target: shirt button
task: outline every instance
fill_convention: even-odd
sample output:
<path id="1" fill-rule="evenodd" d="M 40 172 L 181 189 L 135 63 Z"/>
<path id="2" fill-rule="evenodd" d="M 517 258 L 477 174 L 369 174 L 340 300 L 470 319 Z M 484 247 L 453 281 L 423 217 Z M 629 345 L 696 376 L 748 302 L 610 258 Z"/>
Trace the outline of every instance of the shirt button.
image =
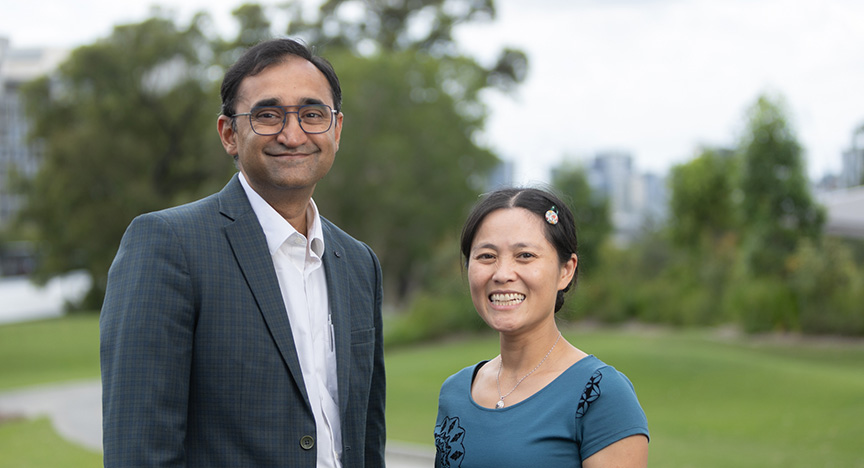
<path id="1" fill-rule="evenodd" d="M 304 435 L 300 440 L 300 446 L 305 450 L 311 450 L 314 446 L 315 442 L 313 437 L 309 435 Z"/>

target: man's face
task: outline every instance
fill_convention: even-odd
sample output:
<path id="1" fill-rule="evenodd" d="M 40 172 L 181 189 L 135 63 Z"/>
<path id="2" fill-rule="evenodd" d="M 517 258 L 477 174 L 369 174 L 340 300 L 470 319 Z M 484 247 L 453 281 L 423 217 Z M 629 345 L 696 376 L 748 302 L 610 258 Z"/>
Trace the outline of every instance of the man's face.
<path id="1" fill-rule="evenodd" d="M 276 135 L 262 136 L 252 130 L 248 116 L 238 116 L 233 124 L 227 116 L 220 116 L 218 126 L 223 145 L 228 153 L 237 156 L 238 166 L 253 188 L 269 202 L 273 203 L 272 197 L 285 190 L 296 192 L 308 190 L 310 196 L 316 183 L 323 178 L 332 166 L 339 144 L 343 117 L 341 113 L 333 117 L 333 124 L 327 132 L 319 134 L 307 134 L 300 127 L 295 114 L 288 114 L 284 129 Z M 252 107 L 265 105 L 292 106 L 323 103 L 333 107 L 331 90 L 325 76 L 310 61 L 290 55 L 284 62 L 270 66 L 258 74 L 244 78 L 239 86 L 236 113 L 248 113 Z"/>

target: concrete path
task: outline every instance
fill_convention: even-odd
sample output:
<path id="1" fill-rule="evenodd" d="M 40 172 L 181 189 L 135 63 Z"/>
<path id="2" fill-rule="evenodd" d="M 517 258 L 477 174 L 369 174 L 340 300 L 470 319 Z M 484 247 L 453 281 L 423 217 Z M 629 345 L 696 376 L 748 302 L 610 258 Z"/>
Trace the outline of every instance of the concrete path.
<path id="1" fill-rule="evenodd" d="M 64 438 L 92 450 L 102 452 L 102 438 L 101 383 L 97 380 L 89 380 L 56 385 L 37 386 L 21 389 L 0 394 L 0 415 L 7 417 L 14 416 L 33 418 L 44 416 L 49 416 L 55 429 Z M 388 441 L 386 459 L 388 468 L 428 468 L 434 466 L 434 450 L 427 447 Z"/>

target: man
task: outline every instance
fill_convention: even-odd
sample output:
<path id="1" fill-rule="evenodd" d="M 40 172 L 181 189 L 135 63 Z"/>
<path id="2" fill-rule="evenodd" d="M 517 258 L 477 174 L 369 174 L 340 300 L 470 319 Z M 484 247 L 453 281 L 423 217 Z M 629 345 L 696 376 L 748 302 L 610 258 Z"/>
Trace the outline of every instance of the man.
<path id="1" fill-rule="evenodd" d="M 330 168 L 338 148 L 343 121 L 340 83 L 329 63 L 290 39 L 266 41 L 248 50 L 226 74 L 222 86 L 222 111 L 217 124 L 223 146 L 235 159 L 239 171 L 221 192 L 187 205 L 140 216 L 129 225 L 111 269 L 100 321 L 105 466 L 264 467 L 384 467 L 384 411 L 385 393 L 381 313 L 381 270 L 374 252 L 319 215 L 311 194 Z"/>

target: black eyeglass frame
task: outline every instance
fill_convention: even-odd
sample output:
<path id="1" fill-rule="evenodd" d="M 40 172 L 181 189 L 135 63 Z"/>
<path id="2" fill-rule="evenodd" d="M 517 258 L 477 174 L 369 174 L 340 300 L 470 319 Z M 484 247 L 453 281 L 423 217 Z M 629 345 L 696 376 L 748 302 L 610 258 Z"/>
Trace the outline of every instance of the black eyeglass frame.
<path id="1" fill-rule="evenodd" d="M 325 104 L 305 104 L 307 105 L 283 106 L 257 106 L 250 109 L 250 112 L 233 114 L 230 118 L 236 118 L 242 116 L 248 116 L 251 129 L 258 135 L 263 136 L 270 136 L 278 134 L 283 131 L 288 119 L 288 114 L 296 114 L 299 126 L 307 134 L 321 134 L 325 133 L 331 129 L 336 116 L 340 112 Z M 278 130 L 271 133 L 262 133 L 258 131 L 252 121 L 252 117 L 256 110 L 261 109 L 278 109 L 283 111 L 282 123 Z M 299 116 L 302 110 L 309 107 L 320 108 L 325 108 L 330 111 L 330 119 L 328 127 L 321 131 L 308 131 L 304 128 L 302 118 Z M 295 111 L 289 111 L 288 108 L 295 108 Z"/>

